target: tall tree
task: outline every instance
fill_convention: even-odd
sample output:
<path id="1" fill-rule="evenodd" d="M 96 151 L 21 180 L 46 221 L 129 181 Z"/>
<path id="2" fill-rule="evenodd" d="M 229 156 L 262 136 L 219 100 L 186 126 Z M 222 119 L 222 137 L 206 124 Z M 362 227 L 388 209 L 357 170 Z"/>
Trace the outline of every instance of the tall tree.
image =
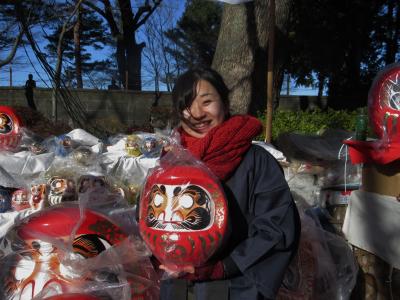
<path id="1" fill-rule="evenodd" d="M 166 31 L 166 35 L 173 43 L 175 47 L 167 46 L 167 50 L 176 60 L 181 69 L 189 68 L 195 65 L 202 65 L 211 66 L 215 51 L 220 27 L 222 11 L 222 5 L 216 2 L 196 0 L 187 1 L 184 13 L 178 22 L 176 28 Z"/>
<path id="2" fill-rule="evenodd" d="M 117 0 L 118 13 L 115 12 L 110 0 L 98 0 L 97 2 L 85 1 L 85 5 L 89 7 L 101 15 L 107 21 L 116 44 L 116 54 L 120 80 L 126 88 L 134 90 L 141 90 L 142 82 L 141 78 L 142 56 L 142 51 L 146 43 L 138 43 L 136 35 L 140 27 L 145 23 L 162 1 L 163 0 L 147 0 L 139 6 L 135 14 L 130 0 Z M 126 87 L 126 76 L 128 82 Z"/>
<path id="3" fill-rule="evenodd" d="M 255 114 L 265 109 L 266 101 L 267 51 L 270 30 L 269 23 L 269 0 L 257 0 L 245 4 L 235 5 L 224 5 L 221 27 L 216 51 L 213 62 L 213 67 L 219 71 L 224 77 L 228 86 L 231 90 L 231 108 L 234 113 L 248 113 Z M 284 65 L 287 59 L 288 54 L 286 45 L 288 33 L 287 29 L 293 0 L 276 1 L 276 25 L 275 29 L 276 35 L 275 39 L 276 47 L 280 51 L 275 51 L 274 66 L 274 96 L 278 95 L 282 84 Z"/>
<path id="4" fill-rule="evenodd" d="M 76 88 L 83 88 L 83 81 L 82 76 L 92 70 L 94 66 L 105 65 L 104 61 L 92 60 L 92 54 L 93 50 L 101 50 L 112 42 L 102 21 L 99 17 L 90 10 L 85 9 L 81 4 L 75 7 L 76 13 L 70 19 L 67 26 L 64 29 L 62 43 L 59 47 L 60 34 L 62 33 L 65 20 L 61 18 L 53 27 L 53 32 L 45 37 L 48 41 L 46 48 L 49 54 L 54 58 L 58 56 L 62 53 L 62 56 L 66 58 L 67 65 L 64 67 L 65 73 L 69 75 L 74 74 L 73 78 L 68 78 L 68 81 L 74 80 Z M 61 5 L 59 9 L 69 10 L 67 6 Z"/>
<path id="5" fill-rule="evenodd" d="M 326 0 L 295 0 L 290 31 L 291 32 L 290 57 L 286 70 L 296 80 L 298 84 L 318 86 L 320 96 L 323 89 L 327 88 L 329 99 L 328 106 L 339 109 L 346 108 L 353 109 L 357 107 L 366 105 L 368 90 L 374 76 L 382 65 L 382 51 L 384 47 L 383 38 L 389 31 L 385 27 L 386 19 L 381 12 L 386 10 L 389 0 L 340 1 Z"/>
<path id="6" fill-rule="evenodd" d="M 171 48 L 173 46 L 170 40 L 166 37 L 165 32 L 173 27 L 176 21 L 176 13 L 178 2 L 169 0 L 169 2 L 162 3 L 158 9 L 153 14 L 146 23 L 144 27 L 144 39 L 146 43 L 143 54 L 145 59 L 144 61 L 143 68 L 149 76 L 149 82 L 154 88 L 157 96 L 160 89 L 160 84 L 164 83 L 168 91 L 171 91 L 173 84 L 173 74 L 179 73 L 179 69 L 173 57 L 167 51 L 167 47 Z"/>

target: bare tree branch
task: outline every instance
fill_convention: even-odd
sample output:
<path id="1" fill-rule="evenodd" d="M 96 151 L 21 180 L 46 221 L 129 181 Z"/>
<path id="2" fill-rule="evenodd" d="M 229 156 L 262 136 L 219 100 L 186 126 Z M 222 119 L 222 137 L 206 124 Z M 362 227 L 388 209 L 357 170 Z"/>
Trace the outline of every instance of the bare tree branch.
<path id="1" fill-rule="evenodd" d="M 12 61 L 15 56 L 16 52 L 20 42 L 21 42 L 23 34 L 23 30 L 21 29 L 20 29 L 19 33 L 15 40 L 14 44 L 9 54 L 4 60 L 0 60 L 0 67 L 1 67 L 8 64 Z"/>
<path id="2" fill-rule="evenodd" d="M 158 1 L 153 1 L 153 6 L 147 5 L 140 7 L 134 18 L 134 29 L 136 30 L 146 22 L 147 20 L 152 14 L 157 7 L 161 4 L 162 0 L 156 0 Z M 148 13 L 139 21 L 140 17 L 146 12 Z"/>

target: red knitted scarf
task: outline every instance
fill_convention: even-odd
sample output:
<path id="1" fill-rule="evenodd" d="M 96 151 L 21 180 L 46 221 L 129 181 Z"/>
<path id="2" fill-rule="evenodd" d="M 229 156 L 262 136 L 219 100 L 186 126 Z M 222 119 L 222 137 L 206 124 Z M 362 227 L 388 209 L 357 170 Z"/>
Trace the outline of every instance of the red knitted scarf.
<path id="1" fill-rule="evenodd" d="M 181 135 L 181 144 L 186 148 L 198 159 L 202 160 L 220 180 L 226 179 L 230 176 L 240 163 L 244 155 L 250 147 L 252 139 L 258 135 L 261 131 L 262 125 L 260 121 L 254 117 L 246 115 L 237 115 L 230 118 L 221 124 L 211 129 L 205 137 L 201 138 L 196 138 L 189 135 L 181 128 L 178 129 Z"/>

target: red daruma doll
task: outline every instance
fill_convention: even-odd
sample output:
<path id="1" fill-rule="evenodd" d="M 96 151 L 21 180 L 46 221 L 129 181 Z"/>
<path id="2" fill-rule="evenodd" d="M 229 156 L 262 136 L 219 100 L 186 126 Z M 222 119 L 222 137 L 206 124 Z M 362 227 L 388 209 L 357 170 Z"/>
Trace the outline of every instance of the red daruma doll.
<path id="1" fill-rule="evenodd" d="M 89 281 L 98 281 L 94 270 L 76 270 L 69 265 L 65 265 L 61 257 L 65 256 L 65 249 L 57 246 L 69 244 L 74 254 L 73 256 L 76 261 L 92 258 L 111 247 L 122 242 L 127 236 L 120 228 L 104 216 L 91 210 L 86 210 L 81 213 L 80 208 L 76 205 L 68 206 L 55 206 L 28 216 L 19 224 L 12 227 L 6 235 L 6 239 L 11 243 L 12 247 L 20 250 L 13 256 L 3 258 L 1 262 L 0 291 L 0 298 L 10 300 L 31 300 L 44 290 L 53 290 L 59 293 L 66 293 L 83 286 Z M 102 285 L 108 282 L 101 282 Z"/>
<path id="2" fill-rule="evenodd" d="M 20 119 L 12 108 L 7 106 L 0 106 L 0 150 L 12 150 L 18 147 L 20 143 L 22 137 L 21 128 L 21 121 Z"/>
<path id="3" fill-rule="evenodd" d="M 390 142 L 400 142 L 400 67 L 400 63 L 396 63 L 388 66 L 386 68 L 379 72 L 374 81 L 369 92 L 369 103 L 368 103 L 371 122 L 372 127 L 377 135 L 381 139 L 386 139 Z"/>
<path id="4" fill-rule="evenodd" d="M 227 206 L 225 197 L 222 189 L 213 176 L 200 166 L 177 165 L 157 168 L 148 176 L 140 201 L 139 226 L 142 237 L 151 250 L 153 254 L 163 265 L 178 272 L 183 271 L 188 267 L 198 267 L 204 265 L 220 246 L 227 228 Z"/>

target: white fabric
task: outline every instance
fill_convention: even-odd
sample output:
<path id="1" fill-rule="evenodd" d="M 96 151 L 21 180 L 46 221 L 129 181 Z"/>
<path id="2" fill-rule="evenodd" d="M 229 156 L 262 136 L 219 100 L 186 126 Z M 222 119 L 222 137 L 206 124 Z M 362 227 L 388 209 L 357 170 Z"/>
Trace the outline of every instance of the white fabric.
<path id="1" fill-rule="evenodd" d="M 358 190 L 351 193 L 342 230 L 350 243 L 360 248 L 377 255 L 395 268 L 400 268 L 400 202 L 393 197 Z"/>
<path id="2" fill-rule="evenodd" d="M 79 128 L 71 131 L 67 134 L 66 135 L 70 137 L 73 140 L 77 142 L 82 145 L 91 146 L 93 146 L 101 142 L 98 138 L 89 133 L 82 129 L 80 129 Z"/>
<path id="3" fill-rule="evenodd" d="M 0 164 L 9 174 L 14 175 L 32 175 L 37 174 L 46 170 L 51 164 L 54 159 L 54 153 L 45 153 L 37 155 L 32 154 L 30 151 L 22 151 L 17 153 L 5 152 L 0 152 Z"/>
<path id="4" fill-rule="evenodd" d="M 18 186 L 18 184 L 14 178 L 2 167 L 2 162 L 0 159 L 0 186 L 7 187 L 14 187 Z"/>
<path id="5" fill-rule="evenodd" d="M 66 135 L 70 137 L 73 141 L 79 144 L 79 145 L 88 146 L 91 148 L 92 152 L 97 154 L 102 152 L 104 146 L 100 139 L 96 137 L 82 129 L 77 128 L 73 130 L 67 134 Z"/>
<path id="6" fill-rule="evenodd" d="M 33 213 L 34 211 L 30 209 L 24 209 L 26 210 L 18 211 L 14 211 L 2 213 L 0 213 L 0 238 L 4 237 L 10 227 L 14 225 L 17 222 L 27 216 Z"/>
<path id="7" fill-rule="evenodd" d="M 261 141 L 252 141 L 252 144 L 257 145 L 261 147 L 266 150 L 278 160 L 286 160 L 286 158 L 283 153 L 275 148 L 272 144 L 263 142 Z"/>
<path id="8" fill-rule="evenodd" d="M 142 156 L 138 157 L 134 157 L 126 156 L 115 157 L 115 153 L 107 153 L 103 154 L 102 163 L 103 168 L 105 168 L 107 173 L 124 182 L 142 184 L 149 170 L 157 165 L 159 160 L 158 158 L 146 158 Z"/>

